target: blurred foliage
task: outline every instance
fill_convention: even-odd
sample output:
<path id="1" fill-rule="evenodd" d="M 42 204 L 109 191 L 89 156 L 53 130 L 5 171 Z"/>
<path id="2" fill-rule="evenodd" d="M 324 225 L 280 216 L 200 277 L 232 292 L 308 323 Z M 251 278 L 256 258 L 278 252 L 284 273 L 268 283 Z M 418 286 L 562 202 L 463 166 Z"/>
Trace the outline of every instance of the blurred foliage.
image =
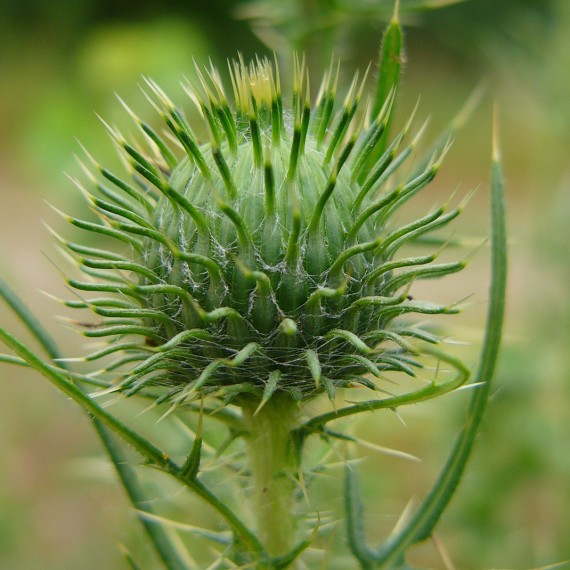
<path id="1" fill-rule="evenodd" d="M 114 23 L 88 31 L 74 53 L 67 76 L 53 82 L 26 118 L 30 128 L 29 137 L 25 142 L 25 152 L 31 152 L 42 159 L 40 166 L 44 171 L 53 169 L 54 176 L 72 158 L 77 149 L 76 137 L 82 141 L 100 138 L 100 124 L 96 117 L 95 112 L 112 121 L 124 113 L 114 94 L 129 100 L 143 99 L 139 89 L 143 75 L 151 76 L 168 90 L 178 86 L 178 77 L 182 72 L 193 68 L 193 61 L 206 61 L 210 53 L 210 45 L 200 28 L 192 23 L 169 18 L 141 23 Z"/>
<path id="2" fill-rule="evenodd" d="M 439 531 L 458 568 L 531 568 L 570 559 L 567 531 L 570 526 L 569 386 L 570 306 L 566 294 L 569 272 L 570 154 L 570 3 L 566 0 L 469 0 L 445 8 L 404 16 L 410 59 L 404 89 L 414 104 L 418 93 L 444 122 L 482 76 L 490 78 L 502 109 L 504 145 L 509 186 L 510 229 L 513 237 L 510 322 L 495 394 L 471 469 Z M 138 88 L 141 74 L 150 75 L 175 94 L 181 73 L 192 73 L 194 61 L 204 65 L 209 57 L 223 67 L 224 58 L 266 50 L 250 26 L 252 3 L 229 0 L 189 1 L 3 0 L 0 22 L 0 129 L 1 204 L 0 221 L 5 226 L 19 210 L 28 212 L 21 226 L 36 224 L 37 212 L 26 211 L 39 194 L 59 204 L 80 199 L 65 182 L 61 171 L 75 168 L 76 136 L 102 161 L 108 161 L 110 145 L 94 113 L 119 124 L 125 115 L 114 95 L 115 90 L 134 107 L 147 105 Z M 81 478 L 68 458 L 98 453 L 85 425 L 56 394 L 29 374 L 8 374 L 0 370 L 5 395 L 0 402 L 0 442 L 4 458 L 0 472 L 0 567 L 17 570 L 63 568 L 123 568 L 113 540 L 142 546 L 119 491 L 96 469 L 87 469 L 89 475 Z M 392 418 L 373 423 L 379 445 L 398 446 L 427 457 L 425 469 L 412 470 L 372 458 L 364 491 L 378 494 L 375 503 L 397 512 L 397 497 L 417 488 L 434 472 L 462 418 L 462 407 L 451 405 L 443 416 L 440 408 L 410 412 L 406 431 Z M 315 20 L 305 16 L 305 31 L 321 50 L 313 65 L 328 63 L 332 46 L 350 68 L 364 68 L 377 54 L 381 21 L 391 13 L 386 8 L 371 15 L 331 21 L 323 28 L 335 33 L 320 46 Z M 459 140 L 453 158 L 460 161 L 453 174 L 486 182 L 486 155 L 481 159 L 479 142 L 489 136 L 487 108 L 465 141 Z M 300 0 L 293 5 L 314 14 L 322 2 Z M 484 292 L 485 266 L 469 285 Z M 391 3 L 359 0 L 356 4 L 370 10 Z M 42 283 L 48 266 L 35 269 L 35 287 Z M 0 233 L 0 268 L 9 239 Z M 352 2 L 325 2 L 346 11 Z M 257 34 L 264 14 L 253 12 Z M 291 2 L 268 4 L 283 10 Z M 473 229 L 484 235 L 483 222 Z"/>
<path id="3" fill-rule="evenodd" d="M 509 53 L 517 52 L 526 58 L 536 58 L 539 54 L 539 42 L 529 42 L 529 38 L 547 37 L 556 26 L 556 10 L 560 0 L 500 0 L 476 0 L 435 12 L 424 13 L 421 34 L 431 36 L 435 41 L 452 49 L 472 64 L 480 65 L 486 61 L 492 64 L 498 64 Z"/>

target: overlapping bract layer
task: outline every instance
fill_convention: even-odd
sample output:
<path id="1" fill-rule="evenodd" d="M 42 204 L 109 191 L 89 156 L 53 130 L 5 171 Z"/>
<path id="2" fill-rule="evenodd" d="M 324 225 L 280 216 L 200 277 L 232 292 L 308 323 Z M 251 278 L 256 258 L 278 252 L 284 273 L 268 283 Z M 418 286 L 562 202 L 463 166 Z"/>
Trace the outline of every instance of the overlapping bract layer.
<path id="1" fill-rule="evenodd" d="M 153 82 L 148 82 L 154 104 L 177 148 L 140 119 L 133 117 L 150 143 L 145 151 L 123 139 L 114 129 L 110 130 L 132 169 L 133 183 L 127 183 L 93 161 L 105 183 L 92 177 L 101 197 L 88 196 L 101 220 L 98 224 L 70 218 L 72 224 L 127 244 L 128 255 L 67 243 L 85 272 L 95 278 L 89 281 L 69 280 L 80 291 L 115 293 L 112 297 L 69 303 L 78 307 L 89 307 L 105 321 L 85 332 L 88 337 L 111 337 L 111 344 L 87 359 L 120 356 L 112 368 L 135 361 L 116 386 L 130 396 L 150 386 L 167 386 L 162 398 L 180 404 L 202 393 L 217 393 L 227 399 L 253 393 L 262 403 L 277 390 L 285 390 L 301 400 L 325 390 L 332 399 L 337 387 L 358 384 L 376 388 L 370 377 L 381 378 L 387 369 L 413 375 L 418 364 L 410 338 L 437 343 L 434 336 L 406 324 L 400 317 L 412 313 L 436 314 L 454 312 L 455 308 L 415 301 L 406 292 L 414 279 L 441 277 L 462 269 L 463 263 L 434 264 L 436 256 L 398 257 L 400 247 L 451 222 L 461 211 L 441 208 L 400 227 L 393 225 L 393 213 L 434 179 L 445 149 L 409 178 L 398 182 L 397 169 L 411 155 L 418 137 L 405 145 L 409 124 L 390 142 L 383 141 L 392 106 L 389 99 L 378 116 L 368 117 L 361 104 L 362 84 L 355 78 L 341 106 L 335 105 L 337 80 L 332 68 L 324 78 L 315 106 L 311 108 L 304 66 L 296 63 L 291 109 L 285 111 L 278 77 L 267 60 L 246 66 L 240 60 L 230 71 L 234 100 L 233 111 L 215 69 L 200 74 L 197 90 L 188 84 L 186 90 L 199 109 L 209 132 L 209 142 L 200 144 L 184 115 Z"/>

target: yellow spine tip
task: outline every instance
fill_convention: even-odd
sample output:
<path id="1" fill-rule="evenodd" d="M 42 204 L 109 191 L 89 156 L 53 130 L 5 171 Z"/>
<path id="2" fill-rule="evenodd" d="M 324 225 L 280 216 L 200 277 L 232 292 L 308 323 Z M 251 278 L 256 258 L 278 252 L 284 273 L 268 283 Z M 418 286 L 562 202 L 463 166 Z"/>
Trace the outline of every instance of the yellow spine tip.
<path id="1" fill-rule="evenodd" d="M 500 151 L 499 138 L 498 115 L 498 107 L 495 103 L 493 110 L 493 122 L 492 145 L 492 160 L 495 162 L 499 162 L 501 158 Z"/>
<path id="2" fill-rule="evenodd" d="M 399 23 L 399 12 L 400 2 L 399 0 L 395 0 L 394 7 L 394 9 L 392 17 L 392 23 Z"/>

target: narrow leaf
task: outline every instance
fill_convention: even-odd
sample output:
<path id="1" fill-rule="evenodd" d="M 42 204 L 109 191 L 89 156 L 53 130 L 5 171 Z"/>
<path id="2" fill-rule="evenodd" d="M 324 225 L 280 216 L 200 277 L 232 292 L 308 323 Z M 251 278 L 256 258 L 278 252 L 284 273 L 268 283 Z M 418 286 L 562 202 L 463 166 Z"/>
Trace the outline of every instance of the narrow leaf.
<path id="1" fill-rule="evenodd" d="M 431 355 L 452 366 L 457 374 L 447 381 L 434 383 L 414 391 L 391 397 L 361 402 L 313 417 L 297 429 L 299 432 L 312 433 L 331 421 L 352 415 L 373 410 L 386 409 L 394 409 L 401 406 L 414 404 L 441 396 L 460 387 L 468 380 L 470 373 L 461 361 L 445 353 L 435 349 L 430 346 L 422 348 L 423 353 Z"/>
<path id="2" fill-rule="evenodd" d="M 367 570 L 373 568 L 374 555 L 370 548 L 366 545 L 364 533 L 363 507 L 360 495 L 360 491 L 356 471 L 348 464 L 345 470 L 345 486 L 344 490 L 346 521 L 347 536 L 350 549 L 359 562 L 362 569 Z"/>
<path id="3" fill-rule="evenodd" d="M 159 556 L 168 570 L 187 570 L 192 567 L 182 544 L 174 532 L 152 518 L 153 510 L 148 498 L 144 493 L 138 480 L 136 472 L 130 464 L 123 451 L 110 433 L 99 420 L 94 420 L 94 426 L 108 454 L 112 461 L 118 476 L 124 488 L 133 507 L 140 513 L 138 517 L 145 531 L 151 540 Z"/>
<path id="4" fill-rule="evenodd" d="M 386 543 L 379 551 L 381 561 L 386 565 L 396 560 L 411 545 L 429 537 L 456 490 L 464 472 L 474 444 L 490 394 L 491 384 L 496 367 L 501 339 L 505 305 L 507 262 L 507 252 L 504 199 L 504 185 L 501 160 L 495 135 L 493 146 L 493 158 L 491 180 L 491 218 L 492 222 L 491 243 L 491 277 L 490 296 L 484 340 L 478 369 L 473 382 L 482 385 L 474 392 L 469 406 L 468 415 L 462 431 L 459 435 L 445 465 L 432 489 L 416 514 L 401 532 Z"/>
<path id="5" fill-rule="evenodd" d="M 28 308 L 0 276 L 0 296 L 10 307 L 19 319 L 27 328 L 39 342 L 49 356 L 53 359 L 58 359 L 61 355 L 54 341 L 49 334 Z"/>
<path id="6" fill-rule="evenodd" d="M 267 382 L 264 389 L 261 402 L 258 406 L 253 415 L 255 416 L 263 407 L 270 399 L 274 393 L 277 387 L 282 375 L 279 370 L 273 370 L 270 374 Z"/>
<path id="7" fill-rule="evenodd" d="M 396 97 L 399 84 L 402 63 L 404 56 L 403 35 L 399 20 L 399 0 L 396 0 L 392 19 L 384 33 L 379 55 L 379 72 L 372 112 L 373 117 L 377 116 L 391 93 Z M 371 154 L 369 164 L 373 164 L 386 148 L 386 142 L 389 138 L 389 133 L 395 106 L 395 102 L 389 112 L 386 128 L 386 134 L 380 139 L 376 148 Z"/>
<path id="8" fill-rule="evenodd" d="M 198 419 L 198 424 L 194 441 L 190 452 L 181 470 L 181 476 L 186 478 L 193 479 L 197 476 L 200 465 L 201 454 L 203 439 L 203 398 L 202 396 L 201 409 Z"/>

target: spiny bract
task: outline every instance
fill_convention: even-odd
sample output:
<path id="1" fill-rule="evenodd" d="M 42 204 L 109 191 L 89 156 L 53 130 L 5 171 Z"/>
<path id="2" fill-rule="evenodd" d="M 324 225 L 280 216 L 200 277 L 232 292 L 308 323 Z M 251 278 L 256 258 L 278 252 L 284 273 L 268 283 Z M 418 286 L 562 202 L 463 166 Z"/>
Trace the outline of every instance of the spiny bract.
<path id="1" fill-rule="evenodd" d="M 114 386 L 128 395 L 157 386 L 166 388 L 156 398 L 180 404 L 207 393 L 238 402 L 247 394 L 263 403 L 276 391 L 286 391 L 299 401 L 325 391 L 332 400 L 336 388 L 361 384 L 376 389 L 371 377 L 382 378 L 386 370 L 397 370 L 412 376 L 419 363 L 409 337 L 435 343 L 437 338 L 399 319 L 408 313 L 454 313 L 454 308 L 415 301 L 407 293 L 412 280 L 444 276 L 463 268 L 463 262 L 434 264 L 436 255 L 397 257 L 403 245 L 445 225 L 459 214 L 459 208 L 446 213 L 444 206 L 411 223 L 396 228 L 392 222 L 394 212 L 433 180 L 446 148 L 401 183 L 395 183 L 398 168 L 412 152 L 419 136 L 404 146 L 410 123 L 390 142 L 384 140 L 394 97 L 389 97 L 377 117 L 359 108 L 364 82 L 355 77 L 341 106 L 335 103 L 339 71 L 331 68 L 325 76 L 313 109 L 304 65 L 296 61 L 291 109 L 284 110 L 278 74 L 266 59 L 247 66 L 240 60 L 229 69 L 234 101 L 231 107 L 216 69 L 198 72 L 199 82 L 184 86 L 201 113 L 210 141 L 201 144 L 186 118 L 155 83 L 149 80 L 150 100 L 169 130 L 166 139 L 130 112 L 148 141 L 146 151 L 108 127 L 131 169 L 133 182 L 124 181 L 91 159 L 102 179 L 90 175 L 101 197 L 87 195 L 100 219 L 98 224 L 69 217 L 74 225 L 122 243 L 128 255 L 66 242 L 90 281 L 68 280 L 75 290 L 116 294 L 108 297 L 67 303 L 73 307 L 89 308 L 104 319 L 84 332 L 87 337 L 111 337 L 111 344 L 86 358 L 91 361 L 111 355 L 120 356 L 106 370 L 125 370 L 125 363 L 135 363 Z"/>

